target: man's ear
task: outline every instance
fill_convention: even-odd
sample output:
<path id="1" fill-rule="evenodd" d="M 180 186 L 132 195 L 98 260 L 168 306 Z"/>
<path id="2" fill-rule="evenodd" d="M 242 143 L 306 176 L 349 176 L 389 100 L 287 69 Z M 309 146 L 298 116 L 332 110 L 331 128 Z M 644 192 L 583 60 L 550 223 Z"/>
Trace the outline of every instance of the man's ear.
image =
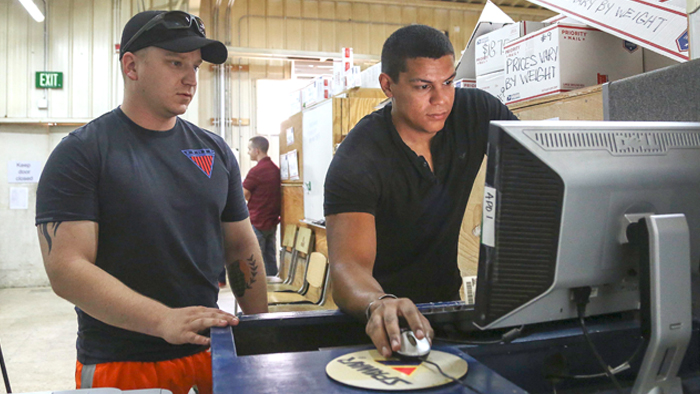
<path id="1" fill-rule="evenodd" d="M 137 59 L 135 55 L 130 52 L 126 52 L 123 56 L 121 60 L 122 69 L 125 76 L 131 80 L 138 80 L 138 74 L 136 68 L 136 63 Z"/>
<path id="2" fill-rule="evenodd" d="M 393 98 L 392 87 L 394 83 L 387 73 L 381 73 L 379 77 L 379 80 L 380 86 L 383 91 L 388 98 Z"/>

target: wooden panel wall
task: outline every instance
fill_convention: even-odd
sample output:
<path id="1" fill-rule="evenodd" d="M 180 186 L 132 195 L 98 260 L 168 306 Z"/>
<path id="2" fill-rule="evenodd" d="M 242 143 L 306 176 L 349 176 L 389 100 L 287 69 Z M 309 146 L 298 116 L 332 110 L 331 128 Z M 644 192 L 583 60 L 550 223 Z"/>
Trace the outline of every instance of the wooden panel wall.
<path id="1" fill-rule="evenodd" d="M 510 106 L 511 111 L 522 120 L 544 120 L 548 119 L 571 120 L 604 120 L 602 90 L 602 85 L 594 86 L 532 100 L 527 101 Z"/>
<path id="2" fill-rule="evenodd" d="M 300 112 L 292 116 L 283 122 L 280 127 L 279 142 L 279 151 L 280 155 L 287 153 L 293 150 L 297 151 L 298 170 L 299 174 L 299 180 L 283 180 L 282 184 L 301 184 L 303 177 L 303 162 L 302 125 L 302 113 Z M 291 127 L 293 131 L 294 137 L 294 141 L 291 145 L 287 143 L 287 133 Z"/>
<path id="3" fill-rule="evenodd" d="M 383 0 L 237 0 L 234 4 L 231 23 L 232 35 L 231 46 L 312 51 L 339 51 L 341 47 L 353 47 L 355 53 L 379 55 L 384 41 L 392 32 L 402 26 L 414 23 L 426 24 L 446 32 L 450 38 L 458 55 L 465 46 L 484 5 L 414 0 L 397 1 Z M 515 20 L 541 20 L 552 15 L 549 11 L 504 7 L 505 11 Z M 201 3 L 207 3 L 210 8 L 214 5 L 212 0 Z"/>

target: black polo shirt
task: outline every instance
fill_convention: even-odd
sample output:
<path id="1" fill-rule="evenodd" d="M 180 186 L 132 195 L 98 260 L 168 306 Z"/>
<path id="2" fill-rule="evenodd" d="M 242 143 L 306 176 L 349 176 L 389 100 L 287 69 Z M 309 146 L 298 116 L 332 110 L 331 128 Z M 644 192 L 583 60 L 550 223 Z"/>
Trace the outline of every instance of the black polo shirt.
<path id="1" fill-rule="evenodd" d="M 390 105 L 363 118 L 353 129 L 339 147 L 331 163 L 325 182 L 324 210 L 326 216 L 348 212 L 364 212 L 372 214 L 375 218 L 377 248 L 373 274 L 385 292 L 409 298 L 416 303 L 458 300 L 461 281 L 457 261 L 458 242 L 461 223 L 472 186 L 485 154 L 490 120 L 510 120 L 517 119 L 499 100 L 489 94 L 477 89 L 456 89 L 454 105 L 443 129 L 432 138 L 431 145 L 434 173 L 422 156 L 418 156 L 403 141 L 393 125 Z"/>

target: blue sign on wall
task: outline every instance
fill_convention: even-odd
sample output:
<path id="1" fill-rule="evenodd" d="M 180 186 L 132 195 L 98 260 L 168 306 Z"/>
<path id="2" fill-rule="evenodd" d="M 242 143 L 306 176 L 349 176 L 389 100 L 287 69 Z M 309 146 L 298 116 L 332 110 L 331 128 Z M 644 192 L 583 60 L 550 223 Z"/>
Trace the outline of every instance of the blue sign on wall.
<path id="1" fill-rule="evenodd" d="M 689 48 L 689 39 L 688 30 L 686 30 L 676 41 L 679 51 L 684 52 L 688 52 Z"/>

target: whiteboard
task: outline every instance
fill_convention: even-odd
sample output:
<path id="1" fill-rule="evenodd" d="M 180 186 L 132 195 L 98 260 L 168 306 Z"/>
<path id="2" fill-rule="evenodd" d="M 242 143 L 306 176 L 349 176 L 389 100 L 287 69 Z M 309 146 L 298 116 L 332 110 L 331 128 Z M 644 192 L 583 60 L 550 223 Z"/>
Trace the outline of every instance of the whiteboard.
<path id="1" fill-rule="evenodd" d="M 304 111 L 302 119 L 303 182 L 304 194 L 304 214 L 306 219 L 317 220 L 323 219 L 324 183 L 327 171 L 333 156 L 332 137 L 333 123 L 332 100 L 327 100 Z"/>

